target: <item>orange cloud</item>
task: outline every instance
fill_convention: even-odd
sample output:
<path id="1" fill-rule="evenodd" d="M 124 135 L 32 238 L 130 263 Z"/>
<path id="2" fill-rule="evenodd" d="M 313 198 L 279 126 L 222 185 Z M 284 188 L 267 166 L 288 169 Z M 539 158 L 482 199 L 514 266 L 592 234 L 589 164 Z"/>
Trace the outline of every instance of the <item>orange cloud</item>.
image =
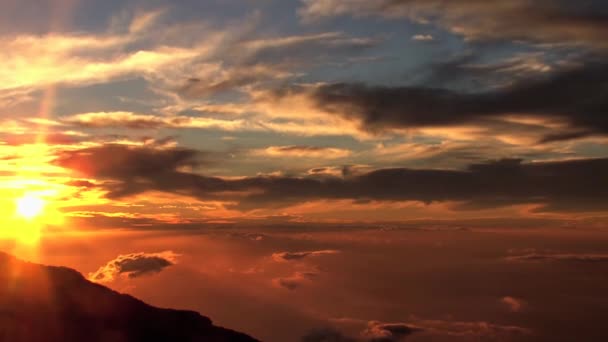
<path id="1" fill-rule="evenodd" d="M 329 159 L 334 159 L 347 157 L 351 155 L 351 151 L 346 149 L 328 147 L 304 146 L 291 145 L 289 146 L 272 146 L 259 150 L 254 150 L 252 154 L 257 155 L 271 157 L 283 157 L 306 158 Z"/>

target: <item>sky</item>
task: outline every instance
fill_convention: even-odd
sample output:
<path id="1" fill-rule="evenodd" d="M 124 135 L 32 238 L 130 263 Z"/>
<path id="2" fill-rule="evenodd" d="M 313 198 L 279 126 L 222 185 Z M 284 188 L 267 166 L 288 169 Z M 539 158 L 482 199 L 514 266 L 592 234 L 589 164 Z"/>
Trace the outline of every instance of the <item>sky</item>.
<path id="1" fill-rule="evenodd" d="M 0 247 L 27 259 L 73 267 L 93 280 L 161 306 L 194 308 L 221 324 L 268 341 L 551 341 L 592 340 L 607 336 L 596 318 L 608 313 L 606 267 L 608 263 L 608 68 L 608 6 L 603 0 L 522 0 L 500 1 L 472 0 L 146 0 L 3 0 L 0 6 L 0 185 Z"/>

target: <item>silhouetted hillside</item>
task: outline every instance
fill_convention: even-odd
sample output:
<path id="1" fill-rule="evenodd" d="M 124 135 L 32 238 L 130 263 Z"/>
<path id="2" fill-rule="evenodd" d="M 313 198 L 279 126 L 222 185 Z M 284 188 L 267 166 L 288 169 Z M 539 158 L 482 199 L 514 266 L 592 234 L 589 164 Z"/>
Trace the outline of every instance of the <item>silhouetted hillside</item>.
<path id="1" fill-rule="evenodd" d="M 0 252 L 0 341 L 23 342 L 53 341 L 70 342 L 94 342 L 159 341 L 252 342 L 256 340 L 244 334 L 213 325 L 210 319 L 195 312 L 156 308 L 128 295 L 121 294 L 105 287 L 88 281 L 79 273 L 69 268 L 46 266 L 25 262 Z"/>

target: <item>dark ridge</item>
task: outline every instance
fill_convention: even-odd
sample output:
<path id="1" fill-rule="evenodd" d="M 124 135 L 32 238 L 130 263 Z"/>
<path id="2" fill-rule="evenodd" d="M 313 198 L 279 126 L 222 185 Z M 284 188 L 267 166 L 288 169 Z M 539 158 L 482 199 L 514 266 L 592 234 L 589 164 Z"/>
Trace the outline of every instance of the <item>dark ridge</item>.
<path id="1" fill-rule="evenodd" d="M 258 340 L 241 333 L 213 325 L 210 319 L 196 312 L 153 307 L 131 296 L 119 293 L 101 285 L 88 281 L 77 271 L 64 267 L 46 266 L 22 261 L 10 255 L 0 252 L 0 341 L 23 342 L 129 342 L 136 341 L 199 342 L 254 342 Z"/>

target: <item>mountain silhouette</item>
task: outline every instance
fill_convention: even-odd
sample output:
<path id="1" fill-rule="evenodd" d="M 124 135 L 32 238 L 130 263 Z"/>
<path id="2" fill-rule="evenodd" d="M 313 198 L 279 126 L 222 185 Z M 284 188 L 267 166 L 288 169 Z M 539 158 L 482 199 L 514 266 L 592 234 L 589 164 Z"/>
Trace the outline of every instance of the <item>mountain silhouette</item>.
<path id="1" fill-rule="evenodd" d="M 0 252 L 0 341 L 13 342 L 125 342 L 139 341 L 198 342 L 254 342 L 258 340 L 241 333 L 213 325 L 210 319 L 192 311 L 165 309 L 153 307 L 129 295 L 121 294 L 101 285 L 88 281 L 77 271 L 64 267 L 46 266 L 22 261 L 10 255 Z"/>

